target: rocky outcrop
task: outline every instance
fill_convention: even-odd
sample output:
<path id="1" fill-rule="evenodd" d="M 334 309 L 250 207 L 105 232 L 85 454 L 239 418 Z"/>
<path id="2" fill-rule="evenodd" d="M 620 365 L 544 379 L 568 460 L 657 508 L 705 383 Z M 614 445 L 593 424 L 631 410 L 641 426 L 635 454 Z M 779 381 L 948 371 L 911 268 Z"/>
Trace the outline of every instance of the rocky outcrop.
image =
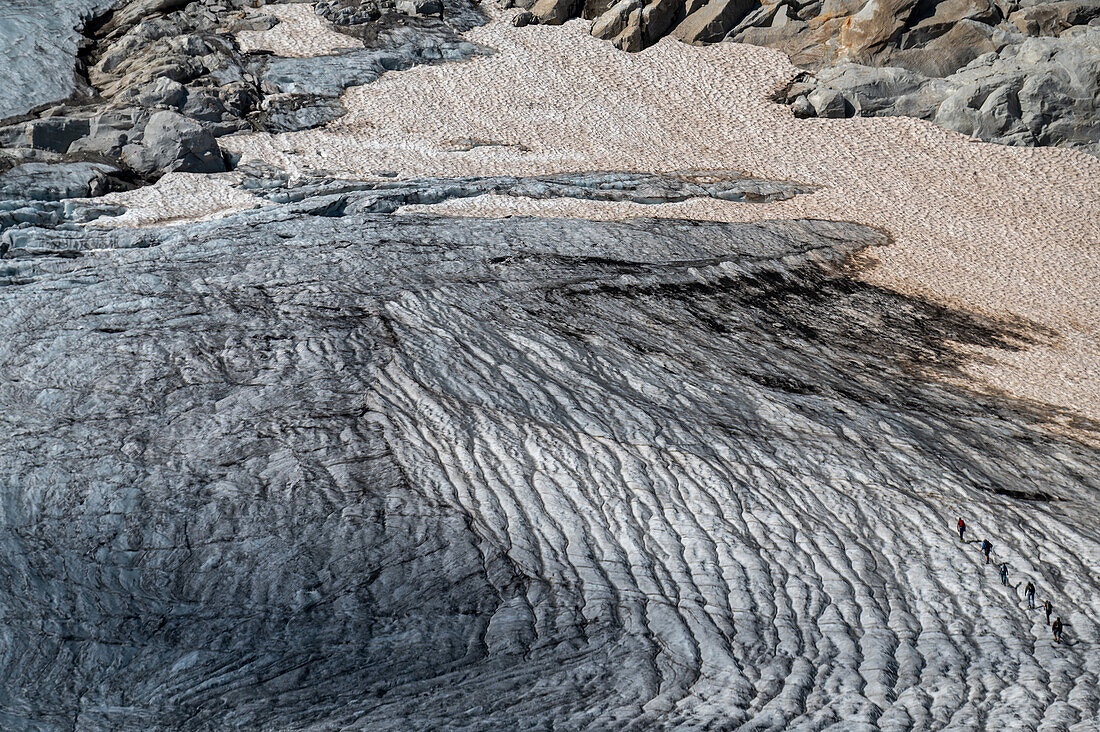
<path id="1" fill-rule="evenodd" d="M 1060 38 L 1033 38 L 982 56 L 945 78 L 931 78 L 902 68 L 880 68 L 847 64 L 820 70 L 816 75 L 798 80 L 783 94 L 800 115 L 830 117 L 904 115 L 930 120 L 941 126 L 986 140 L 1015 145 L 1064 145 L 1100 155 L 1100 28 L 1088 29 Z"/>
<path id="2" fill-rule="evenodd" d="M 685 42 L 695 44 L 719 41 L 754 7 L 753 0 L 710 0 L 708 2 L 689 14 L 670 32 L 673 37 Z"/>
<path id="3" fill-rule="evenodd" d="M 408 7 L 385 0 L 370 13 L 364 4 L 330 3 L 318 9 L 340 21 L 345 32 L 362 40 L 363 47 L 332 56 L 284 59 L 261 53 L 241 53 L 233 37 L 234 29 L 269 27 L 278 19 L 253 12 L 251 0 L 120 0 L 112 4 L 88 1 L 87 8 L 107 11 L 88 24 L 82 63 L 86 71 L 78 93 L 65 102 L 0 126 L 0 170 L 24 162 L 102 162 L 125 171 L 124 177 L 150 181 L 169 171 L 212 172 L 226 169 L 216 139 L 231 133 L 259 129 L 279 132 L 321 125 L 343 114 L 337 98 L 349 86 L 372 82 L 386 71 L 463 58 L 486 51 L 459 38 L 457 33 L 485 20 L 483 15 L 468 0 L 450 0 L 445 20 L 442 5 L 433 0 Z"/>

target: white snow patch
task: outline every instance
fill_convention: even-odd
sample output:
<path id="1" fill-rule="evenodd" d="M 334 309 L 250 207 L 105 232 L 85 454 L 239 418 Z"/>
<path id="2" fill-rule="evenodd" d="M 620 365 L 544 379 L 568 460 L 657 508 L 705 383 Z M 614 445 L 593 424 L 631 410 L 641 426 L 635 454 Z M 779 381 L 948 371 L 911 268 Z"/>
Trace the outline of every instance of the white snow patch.
<path id="1" fill-rule="evenodd" d="M 243 52 L 268 51 L 278 56 L 289 58 L 301 58 L 335 54 L 343 50 L 363 47 L 361 42 L 349 36 L 336 32 L 329 23 L 316 14 L 314 3 L 304 4 L 270 5 L 262 7 L 258 13 L 276 16 L 280 21 L 273 29 L 262 31 L 241 31 L 236 37 Z"/>
<path id="2" fill-rule="evenodd" d="M 100 227 L 132 227 L 136 228 L 190 223 L 214 219 L 234 213 L 258 207 L 265 202 L 252 194 L 232 187 L 241 177 L 232 173 L 212 175 L 183 173 L 168 173 L 152 185 L 129 191 L 108 194 L 96 199 L 87 199 L 88 203 L 118 204 L 126 207 L 126 212 L 119 216 L 98 218 L 89 225 Z"/>

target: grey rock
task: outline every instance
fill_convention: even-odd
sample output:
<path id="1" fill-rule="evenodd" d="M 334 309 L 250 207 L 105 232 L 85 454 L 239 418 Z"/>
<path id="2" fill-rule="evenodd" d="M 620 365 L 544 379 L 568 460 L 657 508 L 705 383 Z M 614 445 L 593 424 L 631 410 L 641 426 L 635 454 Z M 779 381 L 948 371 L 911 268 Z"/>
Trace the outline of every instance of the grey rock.
<path id="1" fill-rule="evenodd" d="M 531 12 L 539 19 L 540 24 L 551 25 L 559 25 L 579 15 L 582 5 L 581 0 L 537 0 L 530 8 Z"/>
<path id="2" fill-rule="evenodd" d="M 230 26 L 230 30 L 235 33 L 243 31 L 260 31 L 271 30 L 279 23 L 279 19 L 275 16 L 271 15 L 259 15 L 236 19 Z"/>
<path id="3" fill-rule="evenodd" d="M 684 171 L 662 174 L 625 173 L 601 171 L 528 177 L 503 176 L 448 179 L 434 178 L 378 182 L 328 181 L 290 184 L 288 175 L 265 168 L 243 168 L 238 171 L 246 176 L 242 187 L 281 205 L 314 197 L 353 196 L 348 210 L 390 214 L 404 206 L 415 204 L 436 204 L 447 200 L 491 194 L 537 199 L 574 198 L 582 200 L 628 202 L 646 205 L 677 202 L 702 197 L 752 203 L 780 201 L 817 190 L 814 185 L 755 178 L 733 171 Z"/>
<path id="4" fill-rule="evenodd" d="M 924 90 L 930 87 L 930 79 L 906 69 L 889 67 L 870 67 L 853 64 L 844 64 L 822 70 L 815 77 L 818 87 L 811 95 L 811 100 L 830 100 L 835 113 L 838 103 L 836 97 L 842 97 L 851 115 L 870 116 L 895 113 L 895 107 L 904 100 L 911 100 L 921 97 Z M 922 110 L 910 105 L 911 116 L 931 116 L 935 111 L 942 98 L 926 100 L 926 108 Z M 817 116 L 829 116 L 821 113 Z"/>
<path id="5" fill-rule="evenodd" d="M 814 111 L 816 116 L 830 118 L 841 118 L 851 116 L 852 108 L 848 101 L 838 90 L 823 86 L 810 93 L 806 98 L 809 104 Z"/>
<path id="6" fill-rule="evenodd" d="M 310 95 L 277 94 L 268 96 L 264 99 L 262 110 L 257 118 L 265 130 L 275 133 L 303 130 L 318 127 L 339 118 L 345 113 L 345 109 L 336 98 L 325 99 Z"/>
<path id="7" fill-rule="evenodd" d="M 460 39 L 452 35 L 435 36 L 412 32 L 400 33 L 395 31 L 390 37 L 395 41 L 377 49 L 353 50 L 327 56 L 301 59 L 293 58 L 270 60 L 263 69 L 261 87 L 267 94 L 308 94 L 320 97 L 337 97 L 348 87 L 372 82 L 388 71 L 404 69 L 422 63 L 457 60 L 486 53 L 487 49 Z"/>
<path id="8" fill-rule="evenodd" d="M 715 42 L 725 37 L 734 27 L 753 7 L 751 0 L 708 0 L 707 3 L 689 15 L 671 30 L 670 35 L 684 42 L 693 44 Z"/>
<path id="9" fill-rule="evenodd" d="M 537 23 L 538 19 L 533 13 L 527 10 L 523 10 L 516 15 L 513 19 L 513 25 L 520 28 Z"/>
<path id="10" fill-rule="evenodd" d="M 989 141 L 1012 145 L 1060 145 L 1100 155 L 1100 28 L 1058 38 L 1030 38 L 982 55 L 963 68 L 944 78 L 931 78 L 905 69 L 844 64 L 823 69 L 814 76 L 808 90 L 804 81 L 788 90 L 788 100 L 807 99 L 819 116 L 879 115 L 906 115 L 930 120 L 943 127 Z M 840 115 L 842 99 L 847 111 Z M 805 103 L 800 101 L 800 111 L 805 112 Z"/>
<path id="11" fill-rule="evenodd" d="M 397 11 L 412 16 L 439 16 L 443 14 L 443 3 L 439 0 L 396 0 L 395 6 Z"/>
<path id="12" fill-rule="evenodd" d="M 326 0 L 316 4 L 316 13 L 337 26 L 346 27 L 369 23 L 379 18 L 383 12 L 379 2 L 375 0 Z"/>
<path id="13" fill-rule="evenodd" d="M 108 175 L 120 171 L 108 165 L 91 163 L 27 163 L 15 167 L 0 175 L 0 199 L 25 199 L 41 201 L 56 201 L 68 198 L 98 196 L 108 191 Z"/>
<path id="14" fill-rule="evenodd" d="M 152 115 L 144 129 L 140 145 L 132 144 L 124 148 L 123 158 L 128 165 L 140 173 L 150 175 L 174 172 L 210 173 L 224 171 L 225 165 L 217 142 L 212 134 L 195 121 L 175 112 L 161 111 Z"/>

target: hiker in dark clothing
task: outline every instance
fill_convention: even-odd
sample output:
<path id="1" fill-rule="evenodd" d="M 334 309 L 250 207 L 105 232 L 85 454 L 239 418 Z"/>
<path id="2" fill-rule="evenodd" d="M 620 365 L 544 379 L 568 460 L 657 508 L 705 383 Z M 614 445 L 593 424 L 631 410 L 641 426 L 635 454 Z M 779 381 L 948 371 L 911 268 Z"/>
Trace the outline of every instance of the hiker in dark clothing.
<path id="1" fill-rule="evenodd" d="M 983 541 L 981 549 L 985 556 L 986 560 L 986 564 L 990 564 L 990 555 L 993 547 L 990 541 L 987 539 Z"/>
<path id="2" fill-rule="evenodd" d="M 1000 566 L 1000 577 L 1002 585 L 1006 586 L 1009 584 L 1008 579 L 1008 569 L 1007 562 L 1003 562 Z"/>
<path id="3" fill-rule="evenodd" d="M 1033 583 L 1030 580 L 1025 587 L 1025 597 L 1028 603 L 1030 609 L 1035 609 L 1035 588 Z"/>
<path id="4" fill-rule="evenodd" d="M 957 527 L 960 538 L 961 541 L 965 541 L 964 534 L 966 526 L 964 521 L 962 517 L 959 517 Z"/>
<path id="5" fill-rule="evenodd" d="M 1052 603 L 1048 598 L 1044 603 L 1044 608 L 1046 617 L 1046 621 L 1049 627 L 1050 623 L 1050 617 L 1052 613 Z"/>
<path id="6" fill-rule="evenodd" d="M 1062 622 L 1060 618 L 1056 618 L 1052 626 L 1053 633 L 1055 642 L 1062 642 L 1063 626 Z"/>

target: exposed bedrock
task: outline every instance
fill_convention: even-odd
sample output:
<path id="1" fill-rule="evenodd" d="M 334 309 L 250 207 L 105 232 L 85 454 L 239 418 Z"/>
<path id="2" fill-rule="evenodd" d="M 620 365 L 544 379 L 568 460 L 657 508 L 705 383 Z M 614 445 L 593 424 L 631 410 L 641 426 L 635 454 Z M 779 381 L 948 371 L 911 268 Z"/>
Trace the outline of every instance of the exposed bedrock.
<path id="1" fill-rule="evenodd" d="M 951 386 L 969 346 L 1019 348 L 1052 334 L 957 312 L 863 284 L 845 273 L 862 251 L 887 242 L 882 233 L 855 224 L 808 221 L 727 224 L 645 219 L 621 223 L 519 218 L 486 220 L 372 213 L 380 191 L 319 189 L 298 195 L 276 180 L 271 190 L 288 202 L 207 223 L 148 230 L 41 229 L 37 240 L 68 240 L 64 258 L 9 251 L 0 270 L 0 497 L 1 718 L 6 729 L 508 729 L 661 727 L 774 729 L 863 723 L 883 729 L 946 728 L 980 717 L 988 728 L 1064 728 L 1098 718 L 1095 554 L 1100 454 L 1044 428 L 1049 412 Z M 956 503 L 981 508 L 980 524 L 1018 571 L 1031 573 L 1070 623 L 1076 643 L 1056 648 L 1035 639 L 1048 630 L 1010 591 L 984 580 L 976 552 L 952 540 L 945 524 Z"/>

